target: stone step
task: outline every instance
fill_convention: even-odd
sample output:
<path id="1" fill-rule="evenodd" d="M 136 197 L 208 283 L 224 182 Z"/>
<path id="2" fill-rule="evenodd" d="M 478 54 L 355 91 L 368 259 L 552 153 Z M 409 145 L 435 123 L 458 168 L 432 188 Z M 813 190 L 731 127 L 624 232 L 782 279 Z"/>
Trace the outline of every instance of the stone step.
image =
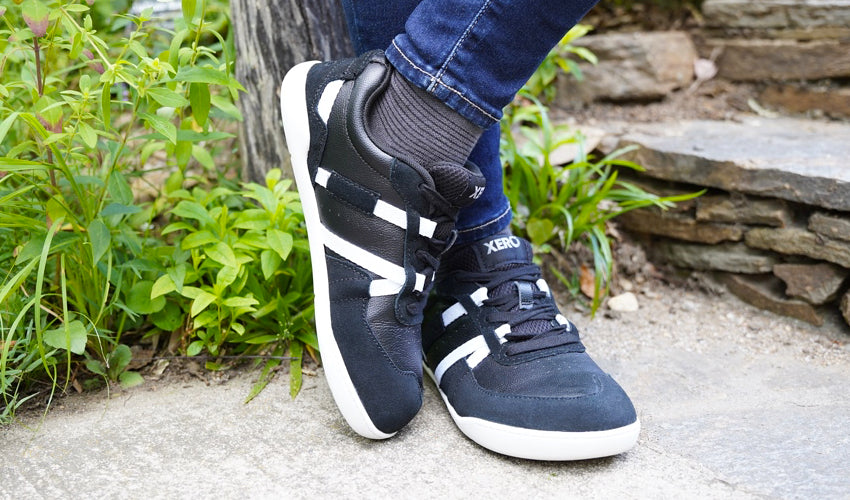
<path id="1" fill-rule="evenodd" d="M 605 142 L 620 147 L 631 145 L 639 146 L 628 158 L 644 166 L 647 175 L 655 178 L 717 188 L 727 191 L 772 197 L 829 209 L 850 211 L 850 169 L 846 166 L 850 155 L 850 124 L 821 122 L 787 118 L 771 119 L 744 117 L 738 122 L 692 121 L 673 123 L 635 124 L 623 126 L 619 140 Z"/>
<path id="2" fill-rule="evenodd" d="M 588 49 L 596 55 L 599 61 L 596 65 L 585 62 L 578 62 L 584 77 L 581 82 L 571 76 L 558 79 L 558 99 L 574 102 L 578 100 L 585 102 L 597 100 L 626 101 L 641 101 L 662 99 L 672 91 L 690 85 L 694 76 L 694 62 L 697 57 L 696 49 L 689 35 L 683 32 L 671 31 L 667 32 L 615 33 L 585 36 L 575 41 L 575 45 Z"/>
<path id="3" fill-rule="evenodd" d="M 837 118 L 850 118 L 850 88 L 830 87 L 811 87 L 803 85 L 781 85 L 768 85 L 759 97 L 759 102 L 769 107 L 774 107 L 792 113 L 804 113 L 815 112 L 819 114 Z"/>
<path id="4" fill-rule="evenodd" d="M 850 276 L 850 170 L 845 166 L 850 154 L 850 124 L 794 119 L 772 119 L 741 117 L 736 122 L 687 121 L 649 124 L 611 125 L 620 130 L 614 140 L 603 140 L 603 152 L 631 145 L 640 146 L 627 157 L 645 167 L 646 172 L 623 171 L 625 181 L 633 181 L 660 196 L 691 192 L 699 188 L 712 188 L 708 194 L 666 212 L 653 208 L 634 210 L 616 218 L 625 230 L 645 234 L 651 255 L 677 267 L 721 273 L 728 290 L 755 306 L 821 325 L 824 311 L 839 309 L 850 323 L 850 294 L 845 287 Z"/>
<path id="5" fill-rule="evenodd" d="M 850 41 L 833 39 L 808 41 L 757 39 L 711 39 L 706 42 L 708 52 L 716 50 L 719 55 L 717 62 L 720 77 L 736 81 L 751 81 L 816 80 L 828 78 L 841 78 L 850 76 Z"/>
<path id="6" fill-rule="evenodd" d="M 702 5 L 702 11 L 707 26 L 726 29 L 731 28 L 794 30 L 811 30 L 829 28 L 850 28 L 850 0 L 705 0 Z"/>

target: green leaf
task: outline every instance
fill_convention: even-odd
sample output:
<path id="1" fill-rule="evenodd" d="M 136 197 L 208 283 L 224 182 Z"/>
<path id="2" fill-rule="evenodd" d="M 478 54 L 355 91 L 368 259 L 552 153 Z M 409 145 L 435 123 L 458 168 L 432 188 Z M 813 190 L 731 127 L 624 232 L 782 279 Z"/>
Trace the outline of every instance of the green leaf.
<path id="1" fill-rule="evenodd" d="M 238 121 L 243 121 L 243 116 L 239 109 L 226 97 L 219 95 L 213 95 L 211 98 L 211 104 L 220 110 L 226 115 L 231 118 Z"/>
<path id="2" fill-rule="evenodd" d="M 209 151 L 203 147 L 196 145 L 191 145 L 191 155 L 204 167 L 209 170 L 215 170 L 215 163 Z"/>
<path id="3" fill-rule="evenodd" d="M 268 250 L 266 250 L 261 253 L 261 269 L 265 280 L 269 280 L 277 270 L 281 262 L 279 255 L 275 252 Z"/>
<path id="4" fill-rule="evenodd" d="M 188 28 L 177 31 L 173 36 L 168 53 L 168 63 L 173 67 L 179 67 L 179 62 L 180 48 L 184 40 L 189 36 L 190 32 Z"/>
<path id="5" fill-rule="evenodd" d="M 290 396 L 294 399 L 300 391 L 302 384 L 302 367 L 303 345 L 300 341 L 294 339 L 290 341 L 290 355 L 292 359 L 290 361 Z"/>
<path id="6" fill-rule="evenodd" d="M 211 244 L 214 243 L 219 242 L 219 238 L 213 235 L 210 231 L 203 230 L 187 235 L 181 242 L 181 247 L 184 249 L 190 249 Z"/>
<path id="7" fill-rule="evenodd" d="M 190 311 L 191 316 L 194 317 L 202 312 L 212 303 L 216 300 L 216 296 L 204 290 L 200 290 L 200 292 L 197 296 L 193 301 Z M 188 289 L 190 287 L 184 287 L 184 290 Z"/>
<path id="8" fill-rule="evenodd" d="M 175 125 L 166 119 L 159 116 L 148 113 L 140 113 L 139 116 L 143 119 L 155 130 L 163 135 L 171 143 L 176 145 L 177 139 L 177 129 Z"/>
<path id="9" fill-rule="evenodd" d="M 119 344 L 108 357 L 108 371 L 110 378 L 115 379 L 123 372 L 129 364 L 132 358 L 132 351 L 127 345 Z"/>
<path id="10" fill-rule="evenodd" d="M 166 181 L 165 186 L 165 192 L 169 194 L 177 190 L 182 188 L 183 183 L 185 179 L 183 174 L 180 170 L 176 170 L 171 173 Z"/>
<path id="11" fill-rule="evenodd" d="M 293 247 L 293 239 L 292 235 L 276 229 L 272 229 L 268 231 L 268 241 L 270 248 L 276 252 L 284 260 L 287 258 Z"/>
<path id="12" fill-rule="evenodd" d="M 184 286 L 179 293 L 183 296 L 191 299 L 195 299 L 203 293 L 203 290 L 199 288 L 191 286 Z"/>
<path id="13" fill-rule="evenodd" d="M 182 0 L 181 4 L 182 10 L 182 14 L 186 24 L 191 24 L 195 16 L 196 10 L 196 0 Z"/>
<path id="14" fill-rule="evenodd" d="M 58 127 L 62 122 L 63 115 L 61 107 L 64 103 L 58 103 L 47 95 L 46 95 L 39 98 L 33 105 L 33 107 L 37 115 L 50 127 L 48 128 Z"/>
<path id="15" fill-rule="evenodd" d="M 155 299 L 176 290 L 175 284 L 172 278 L 167 274 L 160 276 L 153 285 L 151 291 L 151 299 Z"/>
<path id="16" fill-rule="evenodd" d="M 109 177 L 107 187 L 110 197 L 116 202 L 122 205 L 132 205 L 133 201 L 133 192 L 123 173 L 115 171 Z"/>
<path id="17" fill-rule="evenodd" d="M 140 212 L 143 210 L 139 207 L 134 205 L 126 205 L 118 203 L 110 203 L 104 207 L 100 214 L 103 217 L 107 217 L 115 215 L 122 215 L 135 214 Z"/>
<path id="18" fill-rule="evenodd" d="M 216 285 L 219 289 L 223 289 L 231 284 L 237 279 L 238 275 L 238 268 L 231 266 L 227 265 L 218 271 L 216 278 Z"/>
<path id="19" fill-rule="evenodd" d="M 172 90 L 165 87 L 154 87 L 146 90 L 146 94 L 163 106 L 176 108 L 185 106 L 189 104 L 189 101 L 184 98 L 183 96 Z"/>
<path id="20" fill-rule="evenodd" d="M 234 252 L 228 245 L 222 242 L 218 242 L 215 246 L 205 249 L 206 255 L 217 262 L 225 266 L 230 266 L 234 268 L 238 268 L 238 263 Z"/>
<path id="21" fill-rule="evenodd" d="M 10 128 L 14 122 L 17 118 L 19 114 L 18 112 L 12 112 L 9 116 L 0 123 L 0 144 L 3 144 L 4 139 Z"/>
<path id="22" fill-rule="evenodd" d="M 45 5 L 39 0 L 26 0 L 22 5 L 22 15 L 27 25 L 36 37 L 42 37 L 46 34 L 49 23 L 49 11 Z"/>
<path id="23" fill-rule="evenodd" d="M 529 237 L 533 245 L 539 246 L 547 242 L 552 237 L 554 229 L 554 223 L 547 219 L 542 219 L 530 218 L 526 226 L 526 229 Z"/>
<path id="24" fill-rule="evenodd" d="M 146 315 L 159 311 L 165 306 L 166 300 L 162 296 L 158 296 L 152 299 L 153 282 L 146 280 L 137 282 L 128 292 L 125 304 L 135 313 Z"/>
<path id="25" fill-rule="evenodd" d="M 75 354 L 81 355 L 84 353 L 87 340 L 87 333 L 84 324 L 78 320 L 74 320 L 63 325 L 58 328 L 49 330 L 45 332 L 43 338 L 45 343 L 51 347 L 68 350 Z"/>
<path id="26" fill-rule="evenodd" d="M 91 243 L 92 261 L 96 265 L 110 247 L 111 243 L 111 235 L 110 231 L 101 219 L 94 219 L 89 225 L 87 229 L 89 237 Z"/>
<path id="27" fill-rule="evenodd" d="M 178 329 L 183 324 L 184 314 L 178 305 L 172 302 L 167 302 L 165 307 L 160 311 L 149 316 L 149 317 L 155 326 L 167 332 L 172 332 Z"/>
<path id="28" fill-rule="evenodd" d="M 80 55 L 83 47 L 82 40 L 82 33 L 76 32 L 72 38 L 72 45 L 69 51 L 69 57 L 72 59 L 77 59 Z M 81 90 L 83 87 L 81 84 Z"/>
<path id="29" fill-rule="evenodd" d="M 175 266 L 168 269 L 168 274 L 171 278 L 175 286 L 176 291 L 182 294 L 182 290 L 186 275 L 186 266 L 183 262 Z"/>
<path id="30" fill-rule="evenodd" d="M 209 67 L 200 67 L 194 66 L 192 67 L 182 66 L 172 81 L 179 81 L 193 83 L 203 83 L 220 85 L 225 86 L 229 85 L 230 81 L 228 76 L 225 72 Z"/>
<path id="31" fill-rule="evenodd" d="M 281 364 L 281 360 L 279 357 L 284 353 L 282 343 L 279 343 L 275 348 L 272 354 L 273 358 L 269 359 L 266 363 L 256 383 L 254 384 L 245 401 L 246 404 L 259 394 L 267 385 L 273 377 L 274 369 Z M 274 338 L 268 341 L 270 342 L 274 341 Z"/>
<path id="32" fill-rule="evenodd" d="M 144 379 L 138 372 L 132 371 L 124 371 L 119 375 L 118 379 L 120 384 L 122 388 L 127 389 L 140 385 L 144 383 Z"/>
<path id="33" fill-rule="evenodd" d="M 92 359 L 87 359 L 85 363 L 86 368 L 93 373 L 101 376 L 105 376 L 107 375 L 105 366 L 101 361 Z"/>
<path id="34" fill-rule="evenodd" d="M 183 200 L 172 210 L 172 214 L 185 218 L 197 220 L 207 227 L 217 227 L 217 222 L 213 219 L 205 208 L 196 202 Z"/>
<path id="35" fill-rule="evenodd" d="M 111 82 L 104 85 L 102 89 L 100 103 L 100 116 L 105 128 L 108 130 L 111 128 Z"/>
<path id="36" fill-rule="evenodd" d="M 192 155 L 192 146 L 191 142 L 179 140 L 177 143 L 175 150 L 175 156 L 177 161 L 177 165 L 184 170 Z"/>
<path id="37" fill-rule="evenodd" d="M 90 148 L 94 148 L 97 143 L 97 135 L 95 131 L 91 126 L 84 122 L 80 121 L 78 124 L 78 131 L 81 138 L 86 145 Z"/>
<path id="38" fill-rule="evenodd" d="M 208 84 L 202 83 L 190 83 L 190 101 L 192 109 L 192 115 L 200 127 L 205 127 L 209 114 L 211 102 L 211 98 Z"/>
<path id="39" fill-rule="evenodd" d="M 189 344 L 186 353 L 190 357 L 198 355 L 202 350 L 204 345 L 202 341 L 196 340 Z"/>
<path id="40" fill-rule="evenodd" d="M 257 344 L 266 344 L 278 341 L 281 338 L 277 335 L 262 335 L 254 337 L 246 338 L 243 343 L 254 345 Z"/>
<path id="41" fill-rule="evenodd" d="M 260 304 L 258 300 L 252 297 L 231 297 L 224 300 L 222 305 L 234 308 L 251 307 Z"/>

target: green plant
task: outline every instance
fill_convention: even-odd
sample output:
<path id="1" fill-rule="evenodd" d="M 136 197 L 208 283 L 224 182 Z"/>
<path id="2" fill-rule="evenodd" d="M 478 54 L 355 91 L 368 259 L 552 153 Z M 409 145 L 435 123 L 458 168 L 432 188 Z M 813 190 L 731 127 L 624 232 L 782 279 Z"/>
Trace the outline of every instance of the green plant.
<path id="1" fill-rule="evenodd" d="M 157 249 L 168 262 L 167 270 L 154 282 L 140 282 L 144 295 L 152 300 L 153 324 L 165 331 L 172 331 L 188 316 L 191 320 L 184 339 L 186 354 L 193 356 L 205 350 L 216 358 L 227 351 L 238 354 L 253 354 L 272 351 L 280 355 L 286 346 L 290 348 L 292 360 L 291 392 L 294 397 L 300 387 L 301 354 L 303 346 L 314 351 L 319 347 L 311 324 L 313 313 L 312 276 L 302 211 L 297 193 L 290 190 L 291 180 L 280 180 L 280 170 L 273 170 L 267 176 L 265 186 L 247 182 L 238 190 L 223 186 L 210 189 L 175 189 L 167 195 L 177 205 L 170 211 L 174 221 L 163 230 L 163 234 L 175 235 L 173 246 Z M 208 369 L 219 369 L 220 363 L 209 360 Z"/>
<path id="2" fill-rule="evenodd" d="M 565 37 L 561 44 L 550 53 L 540 70 L 521 91 L 516 101 L 505 110 L 505 117 L 502 121 L 502 158 L 505 165 L 504 187 L 515 215 L 513 222 L 515 230 L 529 239 L 536 248 L 544 252 L 551 250 L 554 242 L 562 250 L 567 250 L 575 240 L 587 245 L 592 252 L 594 267 L 594 294 L 591 311 L 596 311 L 607 289 L 613 266 L 611 243 L 606 233 L 608 221 L 625 212 L 652 205 L 667 208 L 676 202 L 692 198 L 700 193 L 663 197 L 657 196 L 618 178 L 618 168 L 626 168 L 641 171 L 642 167 L 621 157 L 634 148 L 622 148 L 598 160 L 585 150 L 583 134 L 569 126 L 552 122 L 547 108 L 538 97 L 539 92 L 554 89 L 555 67 L 570 73 L 575 71 L 576 65 L 564 62 L 564 54 L 575 54 L 590 61 L 596 61 L 592 54 L 572 48 L 569 42 L 587 33 L 587 27 L 579 27 Z M 571 164 L 563 166 L 552 163 L 552 154 L 558 147 L 573 144 L 577 152 Z M 562 280 L 569 286 L 565 276 Z"/>
<path id="3" fill-rule="evenodd" d="M 554 83 L 558 75 L 562 73 L 571 75 L 581 82 L 584 77 L 579 65 L 573 57 L 586 61 L 594 65 L 598 62 L 597 57 L 586 48 L 574 45 L 573 42 L 589 33 L 594 28 L 588 25 L 578 24 L 571 29 L 547 55 L 520 92 L 520 96 L 543 96 L 548 100 L 553 99 L 557 90 Z"/>
<path id="4" fill-rule="evenodd" d="M 215 131 L 217 121 L 239 119 L 233 100 L 241 87 L 233 77 L 233 45 L 205 25 L 206 1 L 183 0 L 183 16 L 172 31 L 155 26 L 148 11 L 137 17 L 118 13 L 97 26 L 90 12 L 91 0 L 1 0 L 0 45 L 0 295 L 0 387 L 3 399 L 0 420 L 7 420 L 31 390 L 29 386 L 47 378 L 51 393 L 60 383 L 69 384 L 83 359 L 89 371 L 132 386 L 141 378 L 125 371 L 129 358 L 124 336 L 145 330 L 154 304 L 145 293 L 145 284 L 161 272 L 157 251 L 163 244 L 155 232 L 156 220 L 166 208 L 164 198 L 145 203 L 134 198 L 132 185 L 144 185 L 153 171 L 175 171 L 172 180 L 193 165 L 214 168 L 209 149 L 215 141 L 232 136 Z M 211 36 L 219 42 L 216 46 L 199 45 L 201 36 Z"/>

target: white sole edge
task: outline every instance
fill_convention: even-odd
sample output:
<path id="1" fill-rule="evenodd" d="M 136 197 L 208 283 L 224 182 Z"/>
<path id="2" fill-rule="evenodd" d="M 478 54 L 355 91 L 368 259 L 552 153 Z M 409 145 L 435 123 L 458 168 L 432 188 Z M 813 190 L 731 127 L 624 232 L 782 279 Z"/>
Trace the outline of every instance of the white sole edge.
<path id="1" fill-rule="evenodd" d="M 473 417 L 463 417 L 456 412 L 437 383 L 429 367 L 425 364 L 424 368 L 434 382 L 452 418 L 462 433 L 481 446 L 497 453 L 518 458 L 546 461 L 565 461 L 582 460 L 612 456 L 628 451 L 636 444 L 640 431 L 640 420 L 626 426 L 605 431 L 571 432 L 548 431 L 515 427 L 488 421 Z"/>
<path id="2" fill-rule="evenodd" d="M 305 220 L 308 230 L 308 239 L 311 255 L 314 287 L 316 328 L 323 365 L 330 390 L 341 413 L 351 428 L 361 436 L 372 439 L 386 439 L 396 434 L 382 432 L 374 424 L 365 409 L 350 377 L 332 331 L 329 297 L 329 285 L 321 222 L 307 162 L 310 139 L 308 113 L 306 105 L 306 79 L 309 69 L 319 61 L 311 61 L 298 64 L 287 72 L 280 86 L 281 114 L 296 183 L 301 199 Z"/>

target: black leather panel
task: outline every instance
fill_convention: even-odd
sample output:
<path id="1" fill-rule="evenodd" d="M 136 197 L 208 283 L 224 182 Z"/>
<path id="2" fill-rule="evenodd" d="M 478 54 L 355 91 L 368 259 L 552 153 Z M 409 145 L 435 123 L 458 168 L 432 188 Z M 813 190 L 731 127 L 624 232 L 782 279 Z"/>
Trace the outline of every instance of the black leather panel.
<path id="1" fill-rule="evenodd" d="M 404 239 L 404 230 L 374 215 L 365 213 L 334 196 L 319 186 L 316 193 L 323 225 L 339 237 L 381 258 L 399 266 L 403 266 L 404 260 L 403 248 L 397 243 Z"/>

